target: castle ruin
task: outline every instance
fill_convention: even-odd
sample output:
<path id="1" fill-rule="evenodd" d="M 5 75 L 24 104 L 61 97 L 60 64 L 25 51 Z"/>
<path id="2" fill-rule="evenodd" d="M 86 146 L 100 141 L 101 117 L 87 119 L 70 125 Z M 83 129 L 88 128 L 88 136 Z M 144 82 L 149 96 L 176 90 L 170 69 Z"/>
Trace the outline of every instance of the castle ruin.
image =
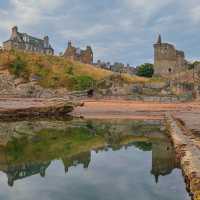
<path id="1" fill-rule="evenodd" d="M 22 33 L 18 32 L 18 28 L 16 26 L 12 28 L 12 31 L 11 36 L 9 40 L 3 43 L 3 48 L 6 50 L 16 49 L 25 51 L 30 52 L 43 53 L 41 54 L 53 55 L 54 53 L 54 51 L 49 42 L 49 38 L 50 37 L 46 36 L 42 39 L 37 38 L 29 35 L 26 33 Z"/>
<path id="2" fill-rule="evenodd" d="M 71 60 L 76 61 L 77 61 L 87 64 L 92 64 L 93 62 L 93 52 L 91 47 L 89 46 L 86 47 L 86 50 L 83 50 L 79 48 L 77 48 L 73 46 L 72 45 L 71 41 L 69 41 L 68 44 L 68 46 L 64 54 L 64 57 Z"/>
<path id="3" fill-rule="evenodd" d="M 187 65 L 187 61 L 185 59 L 185 55 L 183 51 L 176 50 L 175 46 L 171 44 L 167 43 L 162 43 L 161 35 L 160 34 L 157 41 L 154 45 L 154 71 L 155 75 L 164 76 L 168 76 L 175 73 L 180 72 L 186 69 L 188 64 Z"/>

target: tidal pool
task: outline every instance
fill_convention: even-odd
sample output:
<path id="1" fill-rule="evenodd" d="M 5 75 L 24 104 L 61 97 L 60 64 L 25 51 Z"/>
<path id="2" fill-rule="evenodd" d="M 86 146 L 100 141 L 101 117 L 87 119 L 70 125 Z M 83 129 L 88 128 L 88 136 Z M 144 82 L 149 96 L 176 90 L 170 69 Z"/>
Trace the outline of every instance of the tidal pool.
<path id="1" fill-rule="evenodd" d="M 0 125 L 1 142 L 3 145 L 0 150 L 0 200 L 7 200 L 69 200 L 142 200 L 189 200 L 190 198 L 186 191 L 183 177 L 178 162 L 175 158 L 174 149 L 163 127 L 161 122 L 155 121 L 108 120 L 89 120 L 77 119 L 68 121 L 62 120 L 39 120 L 12 122 L 1 122 Z"/>

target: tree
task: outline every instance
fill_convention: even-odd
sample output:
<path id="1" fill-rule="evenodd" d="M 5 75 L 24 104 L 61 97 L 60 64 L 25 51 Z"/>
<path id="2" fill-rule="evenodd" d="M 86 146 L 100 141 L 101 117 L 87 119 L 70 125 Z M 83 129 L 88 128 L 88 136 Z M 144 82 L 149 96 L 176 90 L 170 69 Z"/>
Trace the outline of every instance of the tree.
<path id="1" fill-rule="evenodd" d="M 148 77 L 152 77 L 154 73 L 154 65 L 149 63 L 145 63 L 145 64 L 140 65 L 137 70 L 137 75 L 139 76 Z"/>
<path id="2" fill-rule="evenodd" d="M 10 69 L 13 74 L 17 77 L 21 77 L 28 78 L 29 75 L 27 70 L 26 67 L 26 62 L 19 56 L 17 56 L 14 61 L 10 64 Z"/>
<path id="3" fill-rule="evenodd" d="M 193 69 L 198 65 L 200 64 L 200 61 L 194 61 L 194 62 L 189 64 L 189 69 Z"/>

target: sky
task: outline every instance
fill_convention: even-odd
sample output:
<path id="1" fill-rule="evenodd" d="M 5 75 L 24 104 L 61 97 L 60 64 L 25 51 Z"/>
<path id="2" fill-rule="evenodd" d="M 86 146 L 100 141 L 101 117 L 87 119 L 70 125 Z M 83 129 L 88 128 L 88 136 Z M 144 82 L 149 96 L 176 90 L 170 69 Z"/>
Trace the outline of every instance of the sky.
<path id="1" fill-rule="evenodd" d="M 10 28 L 17 25 L 20 32 L 26 32 L 31 35 L 42 38 L 46 35 L 49 35 L 51 43 L 57 54 L 64 51 L 67 46 L 68 40 L 78 47 L 85 48 L 88 44 L 93 48 L 95 60 L 99 59 L 104 61 L 117 62 L 121 62 L 135 66 L 148 62 L 153 62 L 153 44 L 160 33 L 164 42 L 172 43 L 176 45 L 177 49 L 184 50 L 187 59 L 191 61 L 200 59 L 200 0 L 0 0 L 0 43 L 10 38 Z"/>

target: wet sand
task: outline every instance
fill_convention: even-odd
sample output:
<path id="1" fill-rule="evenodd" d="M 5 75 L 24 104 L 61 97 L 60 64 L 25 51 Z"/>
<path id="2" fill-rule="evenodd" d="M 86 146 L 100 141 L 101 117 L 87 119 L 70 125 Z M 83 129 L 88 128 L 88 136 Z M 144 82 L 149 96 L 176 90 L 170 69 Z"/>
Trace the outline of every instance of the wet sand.
<path id="1" fill-rule="evenodd" d="M 90 101 L 86 100 L 88 101 L 84 101 L 84 106 L 75 108 L 75 109 L 72 113 L 73 116 L 80 117 L 80 116 L 86 118 L 99 118 L 106 119 L 104 118 L 110 119 L 108 118 L 137 119 L 157 119 L 159 120 L 164 118 L 166 113 L 168 112 L 177 113 L 184 111 L 185 112 L 196 112 L 200 113 L 200 103 L 196 102 L 186 103 L 164 103 L 140 102 L 132 101 L 110 100 L 106 100 Z"/>

